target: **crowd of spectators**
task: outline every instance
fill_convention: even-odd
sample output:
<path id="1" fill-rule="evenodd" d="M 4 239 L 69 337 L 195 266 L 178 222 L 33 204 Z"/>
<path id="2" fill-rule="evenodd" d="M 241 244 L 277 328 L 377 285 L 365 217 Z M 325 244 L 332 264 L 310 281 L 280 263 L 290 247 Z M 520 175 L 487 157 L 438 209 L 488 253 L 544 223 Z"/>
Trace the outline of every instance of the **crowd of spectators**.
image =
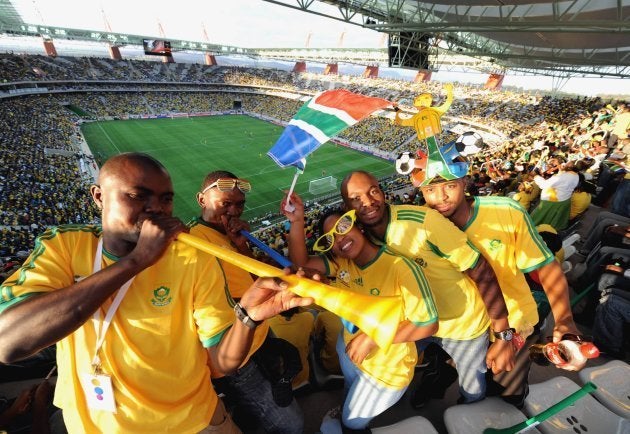
<path id="1" fill-rule="evenodd" d="M 87 188 L 78 164 L 80 152 L 73 143 L 79 116 L 66 108 L 78 108 L 85 118 L 113 118 L 149 114 L 188 113 L 233 110 L 234 101 L 240 101 L 242 111 L 282 122 L 290 120 L 303 102 L 304 94 L 341 87 L 360 93 L 389 99 L 405 111 L 413 112 L 413 100 L 419 93 L 430 92 L 437 106 L 444 96 L 439 82 L 405 83 L 395 80 L 292 72 L 257 68 L 210 66 L 195 64 L 169 64 L 136 60 L 114 61 L 109 59 L 0 54 L 0 78 L 5 82 L 72 80 L 79 81 L 65 86 L 78 92 L 24 96 L 6 99 L 0 122 L 3 133 L 0 160 L 1 187 L 0 224 L 3 229 L 2 256 L 14 256 L 18 251 L 28 250 L 31 239 L 29 228 L 38 233 L 42 227 L 60 223 L 79 223 L 93 221 L 95 212 L 88 205 Z M 600 164 L 610 152 L 608 138 L 623 105 L 594 98 L 561 98 L 508 91 L 497 92 L 466 85 L 456 85 L 455 100 L 445 117 L 446 123 L 467 120 L 504 132 L 504 140 L 474 156 L 473 190 L 481 194 L 512 195 L 529 208 L 536 203 L 538 192 L 530 174 L 533 168 L 546 169 L 545 165 L 552 158 L 577 162 L 586 181 L 596 181 Z M 391 158 L 403 151 L 415 151 L 419 146 L 413 129 L 394 125 L 389 117 L 373 116 L 341 133 L 340 139 L 389 153 Z M 392 201 L 418 201 L 405 177 L 398 177 L 386 191 L 390 191 Z M 271 227 L 262 236 L 282 252 L 282 227 Z M 95 90 L 83 87 L 94 80 L 119 82 Z M 211 83 L 222 87 L 208 90 L 182 83 Z M 269 88 L 282 89 L 292 99 L 269 94 Z M 152 82 L 171 83 L 166 89 L 152 90 Z M 445 143 L 455 138 L 456 134 L 445 131 L 440 140 Z M 620 182 L 617 175 L 605 168 L 613 185 Z M 609 185 L 599 185 L 610 197 L 615 192 Z M 63 203 L 60 197 L 75 198 L 73 204 Z"/>
<path id="2" fill-rule="evenodd" d="M 237 101 L 239 111 L 281 123 L 289 121 L 302 105 L 307 94 L 333 88 L 344 88 L 359 93 L 388 99 L 410 114 L 414 112 L 413 101 L 418 94 L 430 92 L 437 106 L 444 97 L 441 83 L 403 83 L 396 80 L 290 72 L 266 69 L 179 64 L 130 60 L 116 62 L 110 59 L 31 56 L 0 54 L 0 79 L 8 86 L 13 82 L 75 81 L 53 87 L 58 93 L 24 94 L 3 98 L 0 114 L 0 279 L 4 280 L 28 255 L 34 246 L 35 236 L 51 225 L 97 223 L 98 215 L 87 192 L 92 179 L 85 166 L 95 163 L 80 145 L 79 122 L 95 119 L 126 118 L 130 116 L 234 111 Z M 630 271 L 630 255 L 627 248 L 630 240 L 628 182 L 630 109 L 623 102 L 581 97 L 557 97 L 509 91 L 496 92 L 466 85 L 456 85 L 454 102 L 444 117 L 445 129 L 438 141 L 445 144 L 458 136 L 447 128 L 466 121 L 503 133 L 498 141 L 469 157 L 472 163 L 469 190 L 474 195 L 510 195 L 531 213 L 541 198 L 540 177 L 549 178 L 566 169 L 579 174 L 579 182 L 571 194 L 569 224 L 577 223 L 591 202 L 613 210 L 616 224 L 594 224 L 593 235 L 581 246 L 585 261 L 573 271 L 574 288 L 584 291 L 589 284 L 597 286 L 582 314 L 594 327 L 598 345 L 617 357 L 624 358 L 623 333 L 610 326 L 629 322 L 630 318 L 620 318 L 612 309 L 622 305 L 628 313 L 628 278 Z M 401 151 L 415 152 L 420 146 L 415 129 L 394 125 L 391 112 L 373 116 L 340 133 L 339 139 L 388 154 L 393 160 Z M 250 221 L 258 239 L 288 257 L 287 222 L 270 213 Z M 379 180 L 389 204 L 423 204 L 423 199 L 404 175 Z M 306 203 L 305 226 L 308 251 L 319 235 L 315 226 L 322 215 L 340 202 L 335 194 Z M 93 80 L 111 82 L 94 87 Z M 165 87 L 156 90 L 154 81 Z"/>

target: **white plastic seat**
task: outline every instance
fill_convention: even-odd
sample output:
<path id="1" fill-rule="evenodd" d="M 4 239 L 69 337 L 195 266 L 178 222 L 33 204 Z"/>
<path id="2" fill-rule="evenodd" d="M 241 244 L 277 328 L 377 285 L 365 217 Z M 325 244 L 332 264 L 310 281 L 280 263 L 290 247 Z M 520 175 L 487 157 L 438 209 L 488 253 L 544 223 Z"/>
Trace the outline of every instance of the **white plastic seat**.
<path id="1" fill-rule="evenodd" d="M 384 427 L 371 428 L 372 433 L 377 434 L 438 434 L 438 432 L 428 419 L 421 416 L 414 416 Z"/>
<path id="2" fill-rule="evenodd" d="M 458 405 L 448 408 L 444 413 L 444 419 L 445 425 L 449 434 L 482 434 L 486 428 L 508 428 L 518 424 L 527 420 L 527 416 L 513 406 L 496 397 L 491 397 L 475 403 Z M 531 433 L 539 433 L 541 432 L 532 427 L 526 432 Z"/>
<path id="3" fill-rule="evenodd" d="M 593 382 L 597 387 L 593 394 L 603 405 L 613 412 L 627 419 L 630 419 L 630 365 L 620 360 L 613 360 L 603 365 L 594 367 L 586 368 L 579 372 L 580 380 L 584 383 L 589 382 Z"/>
<path id="4" fill-rule="evenodd" d="M 618 434 L 630 434 L 630 421 L 610 411 L 589 394 L 579 399 L 573 404 L 546 419 L 536 427 L 545 434 L 569 433 L 574 434 L 591 434 L 595 433 Z M 577 384 L 565 377 L 555 377 L 542 383 L 530 385 L 530 392 L 525 401 L 524 410 L 530 417 L 537 415 L 581 388 Z"/>

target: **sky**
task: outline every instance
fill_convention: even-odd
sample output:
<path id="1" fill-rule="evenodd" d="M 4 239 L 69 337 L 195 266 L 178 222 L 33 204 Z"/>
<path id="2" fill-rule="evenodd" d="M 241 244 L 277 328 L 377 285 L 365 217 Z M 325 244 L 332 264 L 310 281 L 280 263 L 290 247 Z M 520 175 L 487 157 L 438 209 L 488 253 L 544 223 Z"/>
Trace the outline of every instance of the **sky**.
<path id="1" fill-rule="evenodd" d="M 161 37 L 160 24 L 167 38 L 200 41 L 205 41 L 207 35 L 209 42 L 247 48 L 302 48 L 308 46 L 312 48 L 386 48 L 386 38 L 383 34 L 354 25 L 296 10 L 259 0 L 151 0 L 10 0 L 26 23 L 81 29 L 106 31 L 108 25 L 112 32 Z M 570 79 L 560 91 L 585 95 L 625 95 L 630 99 L 630 80 L 574 77 Z M 508 74 L 504 81 L 504 86 L 513 86 L 531 89 L 551 90 L 553 86 L 551 77 Z M 485 74 L 449 72 L 442 70 L 433 73 L 433 80 L 484 83 L 487 78 Z M 380 75 L 412 79 L 416 71 L 395 70 L 390 71 L 381 66 Z M 331 11 L 334 7 L 315 0 L 312 7 L 322 11 Z"/>

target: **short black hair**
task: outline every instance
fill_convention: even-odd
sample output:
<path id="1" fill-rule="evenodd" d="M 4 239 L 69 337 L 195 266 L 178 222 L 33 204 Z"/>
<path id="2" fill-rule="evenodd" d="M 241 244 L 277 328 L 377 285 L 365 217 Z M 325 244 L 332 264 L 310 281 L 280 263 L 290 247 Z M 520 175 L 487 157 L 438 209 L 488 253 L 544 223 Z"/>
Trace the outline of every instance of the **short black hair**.
<path id="1" fill-rule="evenodd" d="M 231 172 L 223 170 L 217 170 L 207 174 L 202 182 L 200 191 L 203 191 L 205 188 L 221 178 L 238 179 L 236 175 Z"/>

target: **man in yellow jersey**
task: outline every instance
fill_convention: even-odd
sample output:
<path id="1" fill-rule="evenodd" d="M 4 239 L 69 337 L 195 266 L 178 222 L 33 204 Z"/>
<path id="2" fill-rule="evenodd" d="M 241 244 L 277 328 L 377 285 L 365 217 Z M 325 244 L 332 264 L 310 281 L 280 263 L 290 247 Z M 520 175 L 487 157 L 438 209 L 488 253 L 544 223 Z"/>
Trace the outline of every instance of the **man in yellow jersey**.
<path id="1" fill-rule="evenodd" d="M 528 392 L 528 375 L 531 362 L 528 357 L 528 347 L 539 338 L 536 326 L 539 321 L 536 304 L 523 274 L 537 270 L 541 284 L 548 298 L 555 321 L 553 339 L 558 342 L 565 333 L 579 334 L 573 319 L 569 302 L 568 285 L 560 266 L 539 235 L 529 215 L 518 203 L 508 197 L 466 197 L 465 192 L 465 171 L 454 177 L 444 172 L 423 182 L 421 190 L 427 204 L 446 217 L 467 234 L 469 239 L 489 261 L 497 276 L 509 311 L 509 324 L 522 338 L 526 338 L 525 345 L 517 352 L 515 368 L 510 372 L 495 374 L 493 382 L 488 384 L 488 394 L 500 394 L 507 401 L 521 407 Z M 494 333 L 494 337 L 501 339 L 500 334 Z M 430 157 L 427 164 L 433 163 Z M 442 155 L 448 153 L 442 149 Z"/>
<path id="2" fill-rule="evenodd" d="M 256 329 L 251 350 L 244 363 L 233 375 L 212 379 L 218 390 L 226 395 L 226 401 L 239 408 L 244 410 L 244 417 L 235 419 L 238 424 L 252 423 L 274 433 L 303 433 L 303 415 L 297 402 L 294 398 L 289 405 L 280 406 L 274 401 L 270 379 L 264 377 L 265 367 L 260 365 L 266 360 L 263 354 L 256 355 L 268 336 L 269 326 L 267 320 Z M 251 257 L 253 254 L 241 230 L 249 230 L 249 224 L 241 219 L 246 200 L 246 193 L 251 190 L 251 183 L 227 171 L 219 170 L 206 174 L 196 199 L 201 209 L 201 216 L 194 219 L 189 223 L 190 234 L 209 241 L 220 246 Z M 252 276 L 246 271 L 230 263 L 219 260 L 225 275 L 227 286 L 232 298 L 238 300 L 253 282 Z M 271 347 L 265 346 L 261 351 Z"/>
<path id="3" fill-rule="evenodd" d="M 249 351 L 257 324 L 283 310 L 312 301 L 297 298 L 286 290 L 286 285 L 275 279 L 258 279 L 243 295 L 236 306 L 226 290 L 223 274 L 215 258 L 174 240 L 187 227 L 172 215 L 174 193 L 170 176 L 162 164 L 146 154 L 129 153 L 112 157 L 101 168 L 98 184 L 91 187 L 92 198 L 101 212 L 102 226 L 70 225 L 50 228 L 38 238 L 32 255 L 0 288 L 0 332 L 2 336 L 0 362 L 8 363 L 25 358 L 56 342 L 58 374 L 54 403 L 63 410 L 64 421 L 69 433 L 103 432 L 114 433 L 196 432 L 207 431 L 226 433 L 237 432 L 210 383 L 210 368 L 227 375 L 240 366 Z"/>
<path id="4" fill-rule="evenodd" d="M 490 368 L 494 373 L 512 370 L 514 353 L 511 343 L 506 340 L 498 340 L 488 349 L 488 328 L 498 332 L 509 330 L 506 307 L 494 273 L 485 259 L 468 241 L 465 234 L 435 211 L 427 207 L 411 205 L 387 205 L 383 192 L 374 176 L 364 171 L 355 171 L 347 175 L 342 182 L 341 192 L 346 208 L 355 210 L 357 218 L 373 241 L 386 245 L 395 252 L 412 260 L 421 266 L 432 290 L 439 315 L 439 331 L 422 343 L 435 342 L 451 356 L 457 365 L 462 402 L 474 402 L 485 397 L 485 371 Z M 420 408 L 425 392 L 420 387 L 412 398 L 412 405 Z"/>

